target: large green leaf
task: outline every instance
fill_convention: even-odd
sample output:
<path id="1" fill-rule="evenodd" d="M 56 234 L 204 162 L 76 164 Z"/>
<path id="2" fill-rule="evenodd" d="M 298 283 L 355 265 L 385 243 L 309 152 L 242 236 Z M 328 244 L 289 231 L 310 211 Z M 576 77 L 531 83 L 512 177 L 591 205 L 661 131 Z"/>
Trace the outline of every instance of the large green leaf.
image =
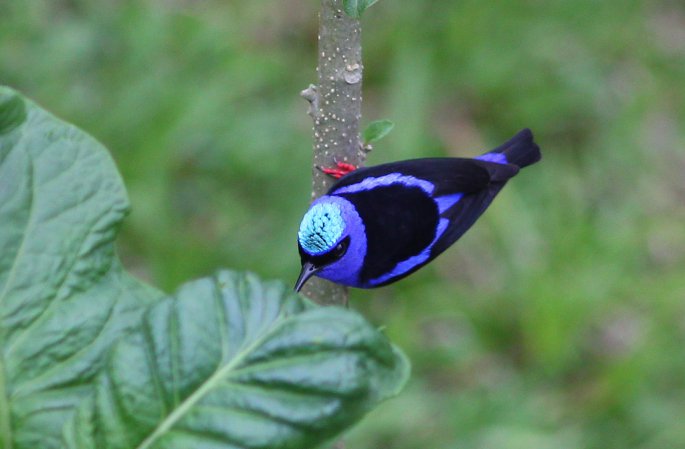
<path id="1" fill-rule="evenodd" d="M 89 396 L 92 381 L 111 343 L 130 327 L 136 325 L 146 305 L 161 297 L 161 293 L 133 279 L 124 272 L 114 254 L 113 242 L 118 228 L 129 207 L 123 184 L 106 150 L 91 137 L 54 117 L 10 89 L 0 87 L 0 449 L 40 449 L 58 447 L 63 425 L 82 398 Z"/>
<path id="2" fill-rule="evenodd" d="M 188 283 L 174 296 L 156 305 L 146 314 L 142 328 L 117 345 L 97 384 L 97 392 L 93 400 L 83 406 L 66 433 L 68 448 L 151 449 L 313 448 L 329 439 L 360 418 L 379 401 L 398 392 L 408 377 L 408 363 L 383 335 L 356 313 L 339 308 L 313 306 L 280 283 L 262 283 L 255 278 L 221 270 L 215 277 Z"/>
<path id="3" fill-rule="evenodd" d="M 317 308 L 279 283 L 261 283 L 257 278 L 224 271 L 212 278 L 189 283 L 174 297 L 162 298 L 162 294 L 127 275 L 114 255 L 113 240 L 129 206 L 123 185 L 105 149 L 93 139 L 72 126 L 62 122 L 6 87 L 0 89 L 0 449 L 109 448 L 310 448 L 327 440 L 360 418 L 379 401 L 398 392 L 408 376 L 408 363 L 386 338 L 356 313 L 336 308 Z"/>

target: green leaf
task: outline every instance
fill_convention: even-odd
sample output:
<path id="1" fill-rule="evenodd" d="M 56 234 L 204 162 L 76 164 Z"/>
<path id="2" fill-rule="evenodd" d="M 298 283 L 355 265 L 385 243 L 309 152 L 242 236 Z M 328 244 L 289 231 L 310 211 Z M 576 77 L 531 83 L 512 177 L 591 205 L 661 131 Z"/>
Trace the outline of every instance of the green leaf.
<path id="1" fill-rule="evenodd" d="M 343 0 L 343 7 L 347 15 L 354 18 L 360 18 L 365 10 L 369 7 L 376 3 L 379 0 Z"/>
<path id="2" fill-rule="evenodd" d="M 391 132 L 395 125 L 392 121 L 385 119 L 372 122 L 366 128 L 363 133 L 363 139 L 366 144 L 378 141 L 383 138 Z"/>
<path id="3" fill-rule="evenodd" d="M 123 185 L 108 152 L 94 139 L 72 126 L 62 122 L 10 89 L 0 86 L 0 449 L 58 448 L 63 426 L 83 398 L 88 397 L 92 390 L 92 381 L 113 341 L 139 321 L 146 306 L 162 296 L 159 292 L 137 281 L 124 272 L 114 253 L 113 239 L 130 206 Z"/>
<path id="4" fill-rule="evenodd" d="M 262 283 L 255 278 L 224 271 L 212 278 L 188 283 L 173 297 L 162 298 L 162 293 L 128 276 L 115 256 L 113 241 L 129 206 L 124 187 L 106 150 L 87 134 L 57 119 L 9 88 L 0 87 L 0 449 L 71 448 L 311 448 L 342 431 L 382 400 L 397 393 L 408 377 L 408 362 L 383 335 L 356 313 L 336 308 L 317 308 L 279 283 Z"/>
<path id="5" fill-rule="evenodd" d="M 297 448 L 310 449 L 326 441 L 359 419 L 379 401 L 397 393 L 408 377 L 408 363 L 381 333 L 356 313 L 341 308 L 313 306 L 280 283 L 262 283 L 254 276 L 221 271 L 212 278 L 188 283 L 174 296 L 153 307 L 145 317 L 143 327 L 117 345 L 98 383 L 95 398 L 83 406 L 65 433 L 68 447 L 74 449 L 102 448 L 171 449 Z"/>

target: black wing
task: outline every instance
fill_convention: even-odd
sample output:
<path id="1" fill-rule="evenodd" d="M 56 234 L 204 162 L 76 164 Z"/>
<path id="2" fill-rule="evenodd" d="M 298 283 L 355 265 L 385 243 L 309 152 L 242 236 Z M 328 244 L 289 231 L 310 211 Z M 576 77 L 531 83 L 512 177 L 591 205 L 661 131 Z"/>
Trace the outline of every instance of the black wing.
<path id="1" fill-rule="evenodd" d="M 394 162 L 355 170 L 342 178 L 332 186 L 328 193 L 333 194 L 340 188 L 356 184 L 370 177 L 379 177 L 395 173 L 410 176 L 431 182 L 436 187 L 433 196 L 439 196 L 458 192 L 465 193 L 471 193 L 483 190 L 493 181 L 504 180 L 508 179 L 518 172 L 518 167 L 510 164 L 502 164 L 465 158 L 427 158 Z"/>
<path id="2" fill-rule="evenodd" d="M 431 197 L 423 190 L 417 187 L 408 187 L 398 183 L 352 193 L 343 193 L 339 195 L 352 203 L 362 219 L 367 239 L 367 248 L 360 280 L 365 284 L 392 271 L 397 264 L 419 254 L 427 248 L 434 239 L 439 219 L 438 207 Z"/>
<path id="3" fill-rule="evenodd" d="M 405 272 L 373 286 L 379 286 L 394 282 L 412 273 L 435 258 L 467 231 L 485 210 L 508 179 L 515 175 L 520 169 L 514 165 L 462 158 L 431 158 L 395 162 L 357 170 L 340 179 L 330 190 L 329 194 L 339 195 L 352 202 L 363 220 L 367 237 L 367 251 L 360 280 L 365 283 L 388 274 L 400 263 L 424 252 L 434 240 L 441 219 L 449 220 L 447 228 L 431 248 L 427 258 L 421 258 Z M 398 173 L 431 182 L 435 188 L 431 195 L 417 186 L 409 186 L 398 183 L 350 192 L 340 191 L 343 187 L 352 186 L 372 177 L 377 178 L 394 173 Z M 433 198 L 463 192 L 461 200 L 441 213 Z"/>
<path id="4" fill-rule="evenodd" d="M 436 257 L 450 246 L 464 234 L 469 229 L 488 207 L 496 196 L 506 183 L 506 181 L 501 182 L 495 182 L 482 191 L 466 195 L 455 205 L 444 212 L 440 217 L 449 219 L 449 225 L 443 234 L 436 242 L 431 249 L 430 259 L 426 263 Z"/>
<path id="5" fill-rule="evenodd" d="M 434 259 L 461 237 L 483 213 L 507 182 L 493 182 L 485 189 L 465 195 L 456 204 L 440 214 L 436 203 L 422 189 L 415 187 L 408 188 L 397 184 L 349 194 L 340 195 L 353 203 L 365 224 L 365 232 L 367 236 L 367 250 L 360 278 L 361 282 L 372 287 L 378 287 L 392 283 L 411 274 Z M 424 252 L 434 240 L 440 221 L 445 219 L 449 220 L 447 227 L 430 249 L 427 258 L 419 258 L 402 273 L 372 285 L 368 283 L 389 273 L 400 263 L 404 263 Z"/>

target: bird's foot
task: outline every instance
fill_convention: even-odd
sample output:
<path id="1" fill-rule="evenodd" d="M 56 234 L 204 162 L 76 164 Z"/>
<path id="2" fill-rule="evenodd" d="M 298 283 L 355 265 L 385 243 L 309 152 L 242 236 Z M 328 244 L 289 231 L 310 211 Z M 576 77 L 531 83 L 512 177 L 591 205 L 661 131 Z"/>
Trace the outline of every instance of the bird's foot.
<path id="1" fill-rule="evenodd" d="M 352 164 L 346 163 L 347 162 L 336 161 L 336 168 L 328 168 L 317 166 L 317 168 L 327 175 L 331 176 L 336 179 L 340 179 L 340 178 L 357 169 L 358 167 Z"/>

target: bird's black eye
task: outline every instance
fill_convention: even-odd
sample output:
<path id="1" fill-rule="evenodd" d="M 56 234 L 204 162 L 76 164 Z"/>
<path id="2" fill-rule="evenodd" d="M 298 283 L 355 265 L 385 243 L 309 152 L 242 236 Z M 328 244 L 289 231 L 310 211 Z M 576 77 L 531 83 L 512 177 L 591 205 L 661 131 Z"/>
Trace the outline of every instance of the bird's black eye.
<path id="1" fill-rule="evenodd" d="M 345 254 L 349 246 L 350 241 L 350 237 L 348 236 L 340 242 L 330 253 L 330 254 L 333 258 L 338 259 L 342 258 Z"/>
<path id="2" fill-rule="evenodd" d="M 306 254 L 303 250 L 300 252 L 302 263 L 309 261 L 320 267 L 328 265 L 342 258 L 347 251 L 350 241 L 350 237 L 348 236 L 339 243 L 339 244 L 327 252 L 323 254 L 315 256 Z"/>

